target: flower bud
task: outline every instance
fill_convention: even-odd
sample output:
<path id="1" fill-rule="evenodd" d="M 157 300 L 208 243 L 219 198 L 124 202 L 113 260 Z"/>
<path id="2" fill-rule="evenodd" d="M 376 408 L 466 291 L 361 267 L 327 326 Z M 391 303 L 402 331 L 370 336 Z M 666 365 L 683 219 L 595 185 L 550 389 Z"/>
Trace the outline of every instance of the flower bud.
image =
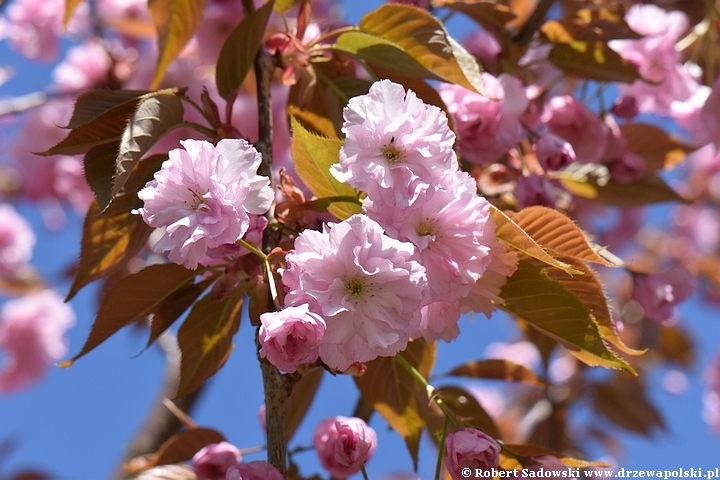
<path id="1" fill-rule="evenodd" d="M 240 451 L 233 445 L 227 442 L 221 442 L 208 445 L 196 453 L 193 458 L 193 464 L 195 473 L 199 480 L 225 480 L 229 469 L 240 465 L 241 459 Z"/>
<path id="2" fill-rule="evenodd" d="M 318 425 L 313 438 L 313 442 L 323 467 L 335 477 L 346 478 L 358 472 L 363 465 L 371 458 L 377 446 L 377 437 L 375 431 L 366 424 L 362 419 L 342 417 L 338 416 L 325 419 Z"/>
<path id="3" fill-rule="evenodd" d="M 538 161 L 544 169 L 552 171 L 559 170 L 572 163 L 576 160 L 575 152 L 571 144 L 558 136 L 548 132 L 539 137 L 535 145 L 535 149 Z"/>
<path id="4" fill-rule="evenodd" d="M 309 312 L 307 303 L 296 307 L 288 307 L 281 311 L 265 313 L 260 316 L 261 324 L 259 339 L 261 346 L 260 354 L 281 370 L 292 373 L 296 371 L 299 364 L 313 362 L 318 358 L 318 348 L 324 336 L 326 327 L 325 322 L 321 317 L 313 313 Z"/>
<path id="5" fill-rule="evenodd" d="M 445 466 L 453 480 L 461 480 L 465 478 L 462 474 L 463 469 L 470 468 L 474 473 L 476 469 L 489 470 L 498 466 L 499 460 L 500 447 L 493 438 L 479 430 L 471 428 L 467 428 L 457 432 L 448 434 L 446 440 L 446 453 Z"/>
<path id="6" fill-rule="evenodd" d="M 633 297 L 643 309 L 645 316 L 659 322 L 664 322 L 674 317 L 676 305 L 689 297 L 694 289 L 694 281 L 692 277 L 684 268 L 676 266 L 664 272 L 649 275 L 637 273 L 634 277 Z"/>

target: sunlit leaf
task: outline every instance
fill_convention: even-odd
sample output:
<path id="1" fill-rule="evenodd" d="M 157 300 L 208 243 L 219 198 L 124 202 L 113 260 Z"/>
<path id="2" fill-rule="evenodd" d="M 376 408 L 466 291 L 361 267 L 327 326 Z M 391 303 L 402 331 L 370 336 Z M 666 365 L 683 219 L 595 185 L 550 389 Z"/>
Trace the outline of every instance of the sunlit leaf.
<path id="1" fill-rule="evenodd" d="M 173 464 L 171 465 L 162 465 L 143 472 L 132 479 L 134 480 L 197 480 L 197 476 L 192 466 L 184 464 Z"/>
<path id="2" fill-rule="evenodd" d="M 570 218 L 555 210 L 542 206 L 530 206 L 508 216 L 533 239 L 544 248 L 552 251 L 557 254 L 571 257 L 608 266 L 617 266 L 599 255 L 595 250 L 600 248 L 595 246 L 587 239 L 584 233 Z"/>
<path id="3" fill-rule="evenodd" d="M 651 434 L 656 428 L 665 429 L 665 425 L 661 415 L 646 397 L 644 389 L 635 379 L 623 378 L 616 378 L 614 382 L 600 383 L 592 386 L 593 402 L 596 410 L 604 415 L 615 424 L 629 431 L 645 435 Z"/>
<path id="4" fill-rule="evenodd" d="M 293 116 L 291 120 L 292 132 L 292 140 L 291 149 L 297 173 L 300 178 L 313 194 L 320 198 L 339 196 L 357 196 L 358 192 L 353 188 L 336 180 L 330 173 L 330 166 L 339 161 L 339 152 L 343 142 L 336 138 L 322 137 L 311 133 Z M 333 203 L 328 209 L 331 213 L 341 220 L 361 211 L 360 206 L 353 203 Z"/>
<path id="5" fill-rule="evenodd" d="M 662 325 L 659 330 L 659 338 L 658 353 L 663 359 L 674 362 L 686 368 L 692 367 L 695 362 L 695 347 L 693 341 L 686 331 L 678 325 L 670 326 Z"/>
<path id="6" fill-rule="evenodd" d="M 164 76 L 167 68 L 194 35 L 202 22 L 206 5 L 209 0 L 148 0 L 148 9 L 155 24 L 158 36 L 158 58 L 151 88 L 156 89 Z"/>
<path id="7" fill-rule="evenodd" d="M 415 465 L 417 465 L 420 436 L 425 426 L 425 421 L 421 418 L 420 407 L 414 392 L 424 392 L 423 387 L 400 365 L 391 357 L 381 357 L 367 363 L 367 370 L 364 375 L 354 378 L 363 398 L 372 405 L 389 424 L 395 430 L 404 438 Z M 409 343 L 407 349 L 399 354 L 420 372 L 425 378 L 429 378 L 434 365 L 436 354 L 436 343 L 427 344 L 421 339 Z"/>
<path id="8" fill-rule="evenodd" d="M 183 431 L 174 435 L 164 442 L 160 448 L 143 464 L 141 468 L 135 468 L 127 466 L 125 468 L 128 473 L 137 473 L 158 466 L 178 463 L 189 460 L 200 450 L 208 445 L 225 441 L 224 436 L 215 430 L 206 428 L 197 428 Z"/>
<path id="9" fill-rule="evenodd" d="M 92 202 L 84 222 L 80 258 L 74 280 L 67 297 L 69 301 L 81 288 L 91 282 L 103 277 L 115 269 L 123 265 L 137 254 L 145 245 L 152 229 L 143 222 L 141 217 L 126 211 L 111 217 L 98 217 L 99 208 L 96 202 Z"/>
<path id="10" fill-rule="evenodd" d="M 29 293 L 47 288 L 47 284 L 38 270 L 31 265 L 25 265 L 15 269 L 12 273 L 8 273 L 0 276 L 0 295 L 7 296 L 20 296 L 29 294 Z"/>
<path id="11" fill-rule="evenodd" d="M 553 456 L 559 459 L 566 466 L 574 468 L 594 467 L 603 468 L 607 468 L 613 466 L 604 462 L 592 461 L 588 461 L 569 457 L 559 452 L 547 448 L 531 445 L 504 444 L 505 450 L 519 457 L 524 467 L 524 461 L 532 457 L 549 456 Z M 507 457 L 508 453 L 501 453 L 501 456 Z"/>
<path id="12" fill-rule="evenodd" d="M 446 32 L 441 22 L 424 10 L 403 4 L 392 3 L 386 4 L 367 14 L 361 20 L 358 31 L 344 33 L 337 40 L 335 47 L 387 68 L 395 69 L 406 75 L 435 79 L 457 84 L 471 90 L 482 93 L 483 89 L 480 67 L 474 57 L 470 54 Z M 410 57 L 414 62 L 408 61 Z"/>
<path id="13" fill-rule="evenodd" d="M 570 43 L 555 43 L 548 55 L 548 60 L 561 70 L 567 75 L 582 78 L 608 82 L 621 82 L 630 83 L 641 78 L 635 66 L 624 59 L 616 52 L 600 41 L 592 42 L 575 41 Z"/>
<path id="14" fill-rule="evenodd" d="M 538 386 L 545 385 L 545 382 L 527 367 L 508 360 L 498 359 L 488 359 L 486 360 L 469 362 L 454 368 L 445 375 L 452 376 L 458 376 L 472 378 L 501 380 L 521 383 L 529 385 Z"/>
<path id="15" fill-rule="evenodd" d="M 65 0 L 65 8 L 63 18 L 63 28 L 66 28 L 76 9 L 84 0 Z"/>
<path id="16" fill-rule="evenodd" d="M 604 342 L 592 314 L 579 298 L 553 279 L 542 269 L 526 261 L 521 260 L 515 273 L 509 278 L 500 295 L 506 302 L 500 307 L 558 341 L 572 354 L 588 365 L 619 369 L 635 374 L 633 368 L 612 352 Z"/>
<path id="17" fill-rule="evenodd" d="M 589 177 L 583 180 L 577 178 L 573 175 L 566 175 L 560 171 L 560 182 L 566 189 L 575 195 L 604 204 L 621 207 L 637 207 L 656 203 L 671 202 L 690 203 L 682 197 L 665 183 L 659 176 L 652 172 L 647 172 L 643 178 L 631 183 L 620 183 L 611 179 L 600 185 L 595 178 Z"/>
<path id="18" fill-rule="evenodd" d="M 689 152 L 695 149 L 681 142 L 678 138 L 653 125 L 640 123 L 629 123 L 619 127 L 627 143 L 627 149 L 643 158 L 648 168 L 653 171 L 657 171 L 671 168 L 684 160 Z"/>
<path id="19" fill-rule="evenodd" d="M 433 0 L 433 5 L 438 8 L 445 7 L 451 10 L 461 12 L 471 18 L 476 22 L 487 30 L 492 31 L 496 29 L 503 29 L 506 24 L 516 18 L 515 14 L 511 10 L 508 6 L 501 3 L 493 2 L 489 2 L 486 0 Z"/>
<path id="20" fill-rule="evenodd" d="M 283 13 L 294 6 L 296 4 L 300 3 L 300 0 L 275 0 L 274 10 L 278 13 Z"/>
<path id="21" fill-rule="evenodd" d="M 188 284 L 193 280 L 197 273 L 175 264 L 155 264 L 147 267 L 134 274 L 125 277 L 116 284 L 101 301 L 99 310 L 89 336 L 80 352 L 70 360 L 62 363 L 61 367 L 69 367 L 75 361 L 95 348 L 125 326 L 154 312 L 157 307 L 168 297 L 180 288 Z"/>
<path id="22" fill-rule="evenodd" d="M 286 441 L 290 441 L 303 420 L 313 401 L 322 379 L 324 370 L 318 367 L 304 373 L 302 377 L 294 386 L 291 394 L 286 401 L 284 430 Z"/>
<path id="23" fill-rule="evenodd" d="M 208 294 L 197 302 L 180 328 L 177 335 L 178 345 L 181 351 L 181 360 L 180 383 L 175 398 L 180 398 L 194 391 L 221 368 L 229 357 L 233 349 L 232 338 L 239 329 L 243 300 L 242 295 L 214 302 Z"/>
<path id="24" fill-rule="evenodd" d="M 497 227 L 496 233 L 498 238 L 504 241 L 519 251 L 543 262 L 561 269 L 570 274 L 580 274 L 582 273 L 559 261 L 553 257 L 508 216 L 492 205 L 490 211 L 496 223 Z"/>
<path id="25" fill-rule="evenodd" d="M 216 72 L 216 80 L 218 91 L 223 98 L 227 99 L 233 90 L 239 89 L 248 73 L 251 69 L 256 55 L 262 44 L 266 28 L 275 2 L 271 0 L 260 8 L 245 16 L 239 24 L 231 31 L 222 47 L 217 63 Z"/>

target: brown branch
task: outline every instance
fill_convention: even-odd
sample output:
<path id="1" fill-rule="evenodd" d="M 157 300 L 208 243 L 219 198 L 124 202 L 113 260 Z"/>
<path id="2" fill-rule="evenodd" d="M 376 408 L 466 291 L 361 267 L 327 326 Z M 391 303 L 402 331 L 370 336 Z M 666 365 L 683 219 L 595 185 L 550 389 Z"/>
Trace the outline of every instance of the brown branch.
<path id="1" fill-rule="evenodd" d="M 552 5 L 554 4 L 555 0 L 540 0 L 537 6 L 531 15 L 528 20 L 514 38 L 512 42 L 523 46 L 527 45 L 540 27 Z"/>

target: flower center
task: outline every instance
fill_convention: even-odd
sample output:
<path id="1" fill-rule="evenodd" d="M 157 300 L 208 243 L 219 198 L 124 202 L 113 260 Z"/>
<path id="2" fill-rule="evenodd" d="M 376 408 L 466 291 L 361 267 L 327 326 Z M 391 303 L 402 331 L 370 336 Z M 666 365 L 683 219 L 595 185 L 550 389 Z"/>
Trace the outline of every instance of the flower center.
<path id="1" fill-rule="evenodd" d="M 204 198 L 199 194 L 195 191 L 188 187 L 187 186 L 188 191 L 190 191 L 193 197 L 193 200 L 191 204 L 191 208 L 196 211 L 199 210 L 201 205 L 206 205 L 208 200 Z"/>
<path id="2" fill-rule="evenodd" d="M 365 285 L 363 279 L 359 278 L 354 278 L 349 280 L 345 285 L 348 292 L 355 298 L 361 297 L 365 289 Z"/>
<path id="3" fill-rule="evenodd" d="M 436 220 L 424 219 L 418 226 L 416 231 L 419 236 L 433 236 L 437 235 Z"/>
<path id="4" fill-rule="evenodd" d="M 382 154 L 391 165 L 395 165 L 401 162 L 403 157 L 404 151 L 396 146 L 394 142 L 396 137 L 392 137 L 389 143 L 383 146 L 383 150 Z"/>

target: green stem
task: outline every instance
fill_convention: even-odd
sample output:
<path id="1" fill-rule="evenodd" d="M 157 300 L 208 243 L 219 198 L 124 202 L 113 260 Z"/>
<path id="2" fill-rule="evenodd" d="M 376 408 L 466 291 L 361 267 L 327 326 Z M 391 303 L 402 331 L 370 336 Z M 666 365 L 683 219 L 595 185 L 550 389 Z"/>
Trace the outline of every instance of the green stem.
<path id="1" fill-rule="evenodd" d="M 369 480 L 369 478 L 365 469 L 365 466 L 363 465 L 360 467 L 363 477 L 364 480 Z"/>
<path id="2" fill-rule="evenodd" d="M 236 243 L 244 247 L 257 256 L 262 260 L 268 277 L 268 283 L 275 308 L 279 311 L 281 307 L 273 274 L 268 258 L 268 256 L 253 245 L 239 238 Z"/>
<path id="3" fill-rule="evenodd" d="M 268 258 L 266 254 L 253 245 L 247 242 L 242 239 L 238 239 L 237 242 L 240 245 L 244 247 L 257 256 L 262 260 L 266 262 Z"/>
<path id="4" fill-rule="evenodd" d="M 443 400 L 434 394 L 434 387 L 428 383 L 428 382 L 420 372 L 399 354 L 397 354 L 393 358 L 398 363 L 417 381 L 424 387 L 429 398 L 435 402 L 442 411 L 447 419 L 452 420 L 455 425 L 460 426 L 460 425 L 455 416 L 449 409 Z"/>
<path id="5" fill-rule="evenodd" d="M 445 444 L 449 423 L 449 417 L 445 416 L 442 433 L 442 436 L 440 442 L 437 462 L 435 476 L 435 480 L 440 480 L 442 465 L 443 456 L 445 448 Z"/>

